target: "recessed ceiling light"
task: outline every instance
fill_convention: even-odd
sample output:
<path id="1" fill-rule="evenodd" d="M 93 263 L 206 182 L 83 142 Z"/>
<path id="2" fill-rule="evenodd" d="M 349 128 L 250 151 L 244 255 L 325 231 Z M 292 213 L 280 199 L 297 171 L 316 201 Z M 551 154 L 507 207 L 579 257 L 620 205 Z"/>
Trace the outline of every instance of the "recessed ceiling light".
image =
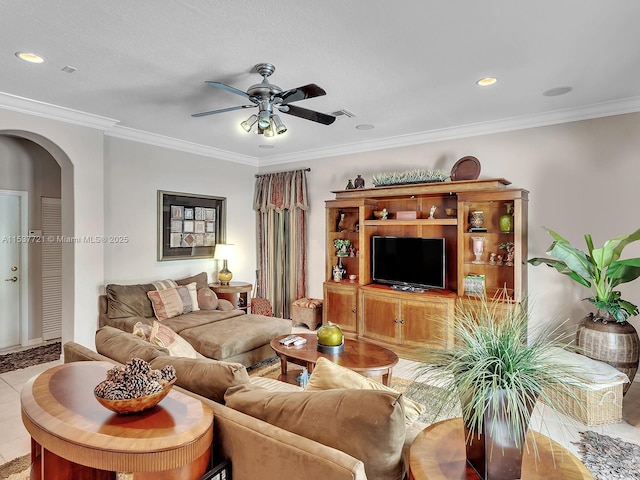
<path id="1" fill-rule="evenodd" d="M 355 127 L 355 128 L 359 130 L 370 130 L 374 128 L 374 125 L 370 124 L 360 124 Z"/>
<path id="2" fill-rule="evenodd" d="M 557 96 L 566 94 L 572 91 L 573 89 L 572 87 L 568 86 L 564 86 L 562 87 L 558 87 L 550 89 L 544 92 L 543 93 L 544 96 Z"/>
<path id="3" fill-rule="evenodd" d="M 498 80 L 497 78 L 493 77 L 486 77 L 479 79 L 476 83 L 477 85 L 482 86 L 489 86 L 495 84 Z"/>
<path id="4" fill-rule="evenodd" d="M 32 63 L 42 63 L 44 62 L 44 58 L 34 53 L 26 52 L 16 52 L 15 55 L 22 60 Z"/>
<path id="5" fill-rule="evenodd" d="M 259 148 L 268 149 L 274 148 L 274 146 L 272 145 L 265 144 L 261 144 L 260 146 L 259 144 Z"/>

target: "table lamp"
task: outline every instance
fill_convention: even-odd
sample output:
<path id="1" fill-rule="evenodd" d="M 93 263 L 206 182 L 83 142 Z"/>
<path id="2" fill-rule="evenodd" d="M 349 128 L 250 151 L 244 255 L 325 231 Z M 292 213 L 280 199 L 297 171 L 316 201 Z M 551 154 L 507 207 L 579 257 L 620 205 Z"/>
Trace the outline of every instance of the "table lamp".
<path id="1" fill-rule="evenodd" d="M 233 259 L 235 255 L 235 245 L 231 244 L 216 244 L 214 254 L 214 260 L 223 260 L 223 267 L 218 273 L 218 277 L 220 284 L 224 285 L 228 285 L 232 278 L 232 272 L 228 270 L 227 265 L 227 260 Z"/>

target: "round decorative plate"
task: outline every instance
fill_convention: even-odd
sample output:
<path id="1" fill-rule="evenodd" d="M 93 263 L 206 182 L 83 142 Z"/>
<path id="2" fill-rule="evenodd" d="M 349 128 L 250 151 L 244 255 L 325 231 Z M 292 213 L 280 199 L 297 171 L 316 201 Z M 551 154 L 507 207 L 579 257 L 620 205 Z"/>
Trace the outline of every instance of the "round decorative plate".
<path id="1" fill-rule="evenodd" d="M 471 156 L 465 156 L 457 161 L 452 168 L 450 177 L 452 181 L 467 180 L 474 180 L 478 178 L 480 173 L 481 167 L 479 160 L 475 157 Z"/>

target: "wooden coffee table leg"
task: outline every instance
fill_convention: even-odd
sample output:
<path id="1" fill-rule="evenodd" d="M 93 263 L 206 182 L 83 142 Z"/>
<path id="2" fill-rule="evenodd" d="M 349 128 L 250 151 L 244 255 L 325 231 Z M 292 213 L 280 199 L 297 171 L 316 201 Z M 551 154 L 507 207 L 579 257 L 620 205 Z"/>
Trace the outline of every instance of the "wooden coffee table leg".
<path id="1" fill-rule="evenodd" d="M 309 374 L 313 373 L 313 370 L 315 366 L 315 363 L 311 362 L 307 362 L 307 370 Z"/>
<path id="2" fill-rule="evenodd" d="M 280 357 L 281 369 L 281 373 L 282 375 L 286 375 L 287 373 L 287 359 L 284 357 Z"/>
<path id="3" fill-rule="evenodd" d="M 392 368 L 390 368 L 386 373 L 382 375 L 382 381 L 383 385 L 388 386 L 390 386 L 390 384 L 392 376 Z"/>

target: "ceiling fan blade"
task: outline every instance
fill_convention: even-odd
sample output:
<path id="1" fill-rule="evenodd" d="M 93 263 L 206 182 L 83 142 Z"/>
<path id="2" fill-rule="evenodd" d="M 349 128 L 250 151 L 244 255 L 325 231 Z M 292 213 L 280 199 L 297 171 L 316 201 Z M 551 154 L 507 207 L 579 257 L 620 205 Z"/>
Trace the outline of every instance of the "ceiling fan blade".
<path id="1" fill-rule="evenodd" d="M 204 82 L 210 85 L 227 91 L 244 97 L 246 98 L 250 98 L 250 97 L 247 93 L 243 91 L 222 83 L 213 81 L 206 81 Z"/>
<path id="2" fill-rule="evenodd" d="M 278 97 L 282 98 L 283 104 L 287 104 L 293 102 L 299 101 L 304 99 L 316 97 L 326 95 L 326 91 L 317 85 L 315 84 L 310 84 L 292 89 L 282 92 Z"/>
<path id="3" fill-rule="evenodd" d="M 333 123 L 336 119 L 336 117 L 322 113 L 299 107 L 292 105 L 284 105 L 283 107 L 278 109 L 283 113 L 284 113 L 320 123 L 325 125 L 329 125 Z"/>
<path id="4" fill-rule="evenodd" d="M 256 105 L 240 105 L 242 106 L 238 106 L 221 109 L 210 111 L 193 114 L 190 116 L 195 117 L 200 117 L 209 115 L 222 113 L 241 109 L 256 107 Z"/>

